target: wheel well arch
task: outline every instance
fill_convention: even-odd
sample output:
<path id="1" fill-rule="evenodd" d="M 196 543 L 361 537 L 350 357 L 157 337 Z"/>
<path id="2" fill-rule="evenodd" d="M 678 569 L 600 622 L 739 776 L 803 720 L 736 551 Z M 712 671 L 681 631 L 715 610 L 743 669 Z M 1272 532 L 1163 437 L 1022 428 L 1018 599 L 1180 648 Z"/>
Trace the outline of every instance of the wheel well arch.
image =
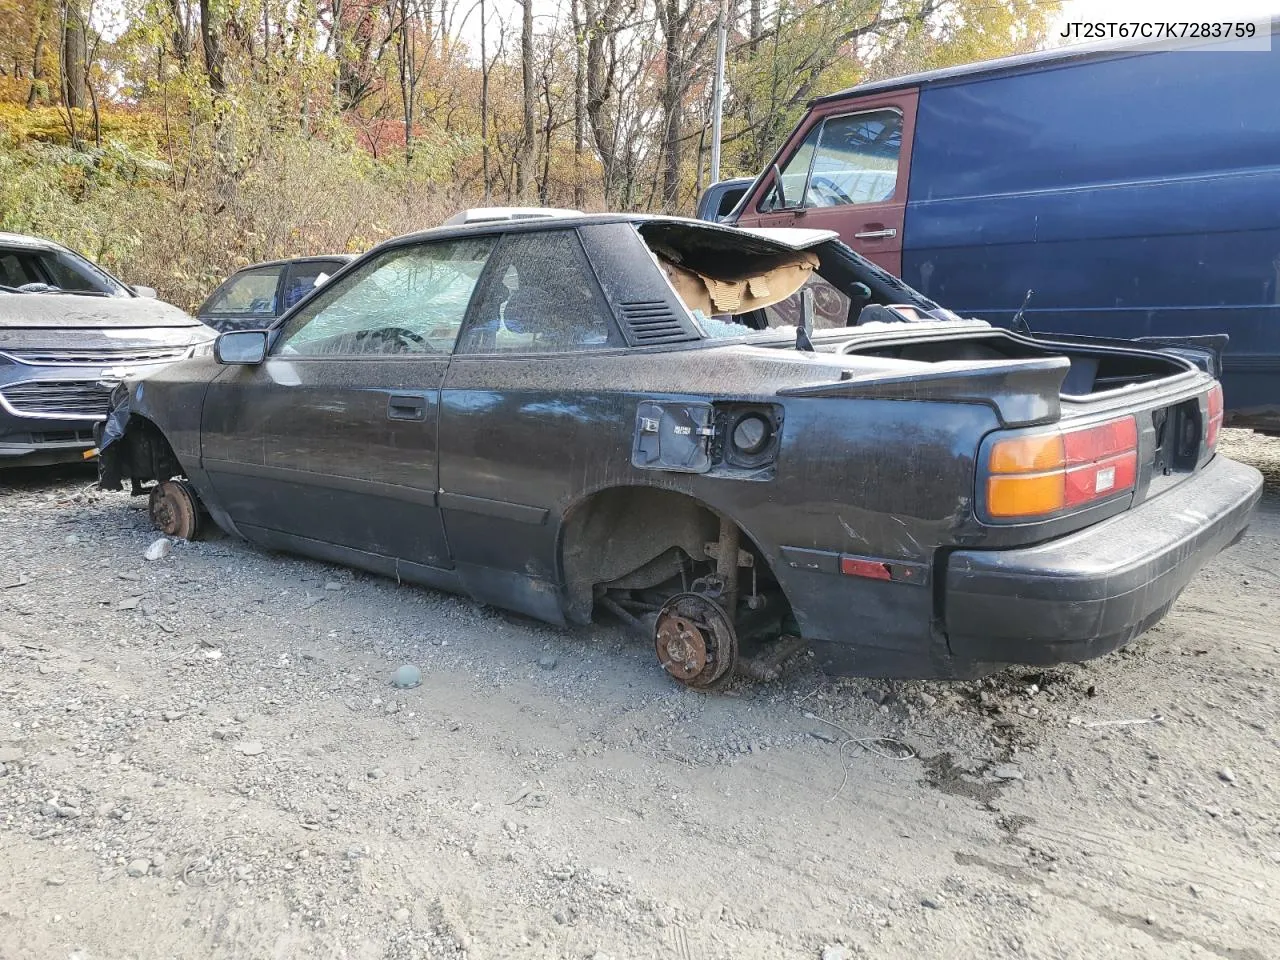
<path id="1" fill-rule="evenodd" d="M 706 544 L 718 540 L 721 517 L 733 523 L 741 533 L 743 545 L 776 581 L 770 560 L 751 530 L 738 520 L 686 491 L 644 484 L 624 484 L 598 488 L 577 499 L 563 514 L 557 535 L 556 554 L 559 575 L 565 587 L 566 617 L 573 623 L 590 623 L 596 587 L 605 584 L 649 586 L 679 573 L 680 553 L 696 562 L 707 562 Z"/>
<path id="2" fill-rule="evenodd" d="M 161 428 L 151 418 L 136 412 L 131 412 L 118 439 L 101 452 L 100 482 L 104 489 L 120 489 L 120 481 L 127 476 L 136 484 L 149 480 L 163 481 L 185 473 L 183 465 Z"/>

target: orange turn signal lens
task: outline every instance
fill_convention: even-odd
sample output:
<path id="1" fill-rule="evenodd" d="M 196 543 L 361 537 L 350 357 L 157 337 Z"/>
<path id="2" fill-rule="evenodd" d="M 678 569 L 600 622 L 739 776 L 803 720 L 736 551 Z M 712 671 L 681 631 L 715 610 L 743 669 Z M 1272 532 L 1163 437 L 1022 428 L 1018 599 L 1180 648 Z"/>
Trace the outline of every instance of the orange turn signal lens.
<path id="1" fill-rule="evenodd" d="M 1211 449 L 1215 447 L 1220 429 L 1223 423 L 1224 413 L 1223 394 L 1221 384 L 1215 382 L 1207 395 L 1208 421 L 1206 429 L 1206 445 Z"/>
<path id="2" fill-rule="evenodd" d="M 988 479 L 987 494 L 987 512 L 994 517 L 1032 516 L 1057 512 L 1065 506 L 1065 474 L 1059 471 L 1050 473 L 1020 476 L 993 476 Z"/>
<path id="3" fill-rule="evenodd" d="M 992 446 L 989 464 L 990 472 L 999 474 L 1039 472 L 1062 468 L 1065 464 L 1065 450 L 1062 433 L 1023 436 L 999 441 Z"/>

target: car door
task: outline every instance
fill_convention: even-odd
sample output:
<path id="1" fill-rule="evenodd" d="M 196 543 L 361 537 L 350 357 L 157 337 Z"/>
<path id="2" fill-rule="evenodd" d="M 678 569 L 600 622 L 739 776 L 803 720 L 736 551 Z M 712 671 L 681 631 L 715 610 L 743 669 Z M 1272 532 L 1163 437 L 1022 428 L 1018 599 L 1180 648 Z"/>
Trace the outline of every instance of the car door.
<path id="1" fill-rule="evenodd" d="M 814 109 L 791 142 L 795 145 L 779 164 L 781 190 L 775 178 L 764 178 L 738 222 L 744 226 L 790 226 L 836 230 L 845 243 L 897 276 L 901 273 L 904 224 L 917 95 L 914 89 L 858 98 L 856 106 L 842 101 Z"/>
<path id="2" fill-rule="evenodd" d="M 473 290 L 495 240 L 486 237 L 398 245 L 379 251 L 285 318 L 262 365 L 229 367 L 210 385 L 203 407 L 201 446 L 205 470 L 232 520 L 245 535 L 265 543 L 388 570 L 388 561 L 445 569 L 451 565 L 436 496 L 438 485 L 437 432 L 439 393 L 451 351 Z"/>
<path id="3" fill-rule="evenodd" d="M 618 416 L 616 394 L 598 380 L 582 378 L 583 354 L 623 354 L 623 340 L 594 277 L 575 229 L 541 229 L 508 234 L 496 249 L 472 303 L 445 380 L 440 407 L 440 504 L 451 550 L 461 582 L 474 598 L 554 621 L 561 618 L 556 565 L 555 518 L 577 483 L 584 484 L 608 427 L 601 422 Z M 625 456 L 630 429 L 620 429 Z"/>

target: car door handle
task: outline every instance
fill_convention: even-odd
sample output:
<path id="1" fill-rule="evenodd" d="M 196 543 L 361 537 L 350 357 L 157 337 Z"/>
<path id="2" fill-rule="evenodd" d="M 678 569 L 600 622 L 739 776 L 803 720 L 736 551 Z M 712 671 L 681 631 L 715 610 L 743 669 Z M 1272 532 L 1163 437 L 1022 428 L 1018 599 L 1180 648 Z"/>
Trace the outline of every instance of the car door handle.
<path id="1" fill-rule="evenodd" d="M 885 229 L 870 230 L 856 233 L 852 236 L 857 239 L 886 239 L 896 237 L 897 230 L 893 228 L 883 228 Z"/>
<path id="2" fill-rule="evenodd" d="M 418 421 L 425 420 L 426 410 L 426 403 L 423 397 L 411 395 L 391 395 L 388 402 L 388 418 L 392 420 L 403 420 Z"/>

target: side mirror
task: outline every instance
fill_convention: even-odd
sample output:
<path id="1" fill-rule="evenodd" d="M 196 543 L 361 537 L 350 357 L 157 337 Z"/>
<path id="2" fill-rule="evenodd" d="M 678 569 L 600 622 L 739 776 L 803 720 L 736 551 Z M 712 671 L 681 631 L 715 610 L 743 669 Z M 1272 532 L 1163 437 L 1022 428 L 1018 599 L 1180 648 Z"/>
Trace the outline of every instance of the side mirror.
<path id="1" fill-rule="evenodd" d="M 138 297 L 152 299 L 158 298 L 158 294 L 155 288 L 149 286 L 139 285 L 133 285 L 131 289 Z"/>
<path id="2" fill-rule="evenodd" d="M 219 335 L 214 344 L 214 354 L 217 361 L 222 364 L 237 364 L 254 365 L 262 363 L 265 359 L 268 345 L 268 333 L 264 329 L 250 331 L 231 331 Z"/>

